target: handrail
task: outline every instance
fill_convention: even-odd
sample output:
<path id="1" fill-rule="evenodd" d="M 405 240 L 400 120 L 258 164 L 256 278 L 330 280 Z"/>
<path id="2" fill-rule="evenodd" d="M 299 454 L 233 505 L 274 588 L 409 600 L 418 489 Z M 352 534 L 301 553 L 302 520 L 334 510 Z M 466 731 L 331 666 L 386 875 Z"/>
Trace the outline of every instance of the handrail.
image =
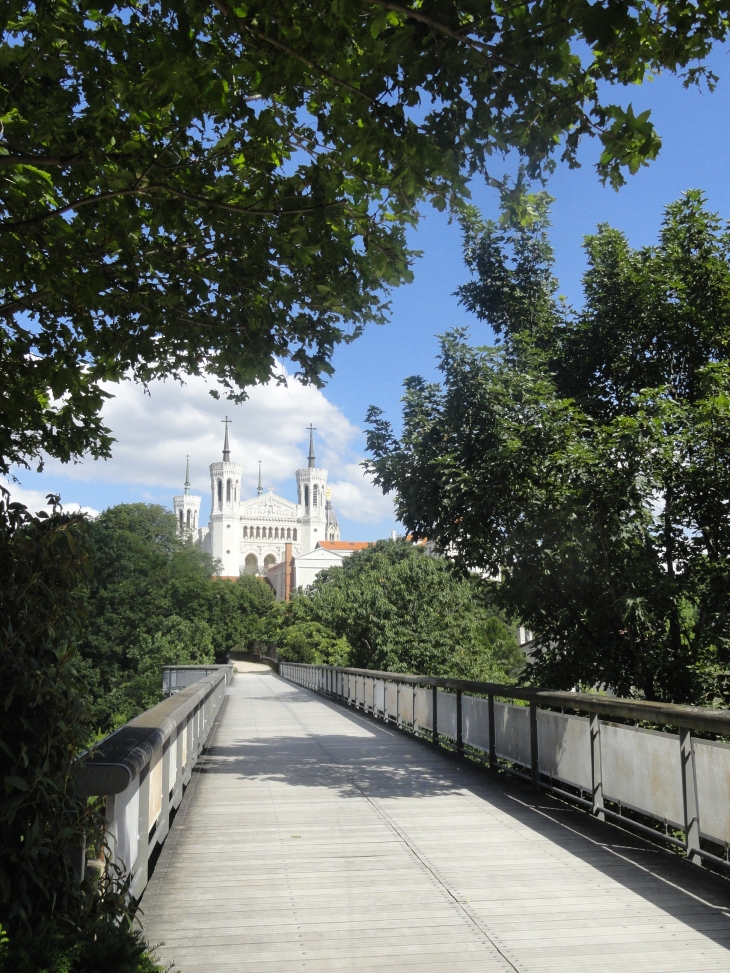
<path id="1" fill-rule="evenodd" d="M 141 895 L 147 883 L 149 858 L 156 845 L 163 842 L 169 830 L 171 812 L 178 807 L 195 765 L 214 724 L 233 676 L 233 665 L 193 667 L 214 670 L 140 715 L 107 737 L 80 758 L 75 769 L 79 790 L 85 796 L 105 796 L 106 830 L 111 862 L 130 876 L 130 895 L 135 899 Z M 84 863 L 83 856 L 76 871 L 83 879 Z"/>
<path id="2" fill-rule="evenodd" d="M 79 791 L 86 796 L 103 796 L 121 793 L 144 769 L 154 754 L 199 705 L 209 697 L 222 680 L 229 685 L 232 666 L 222 664 L 213 675 L 206 676 L 138 716 L 94 746 L 90 752 L 82 758 L 82 769 L 77 772 Z"/>
<path id="3" fill-rule="evenodd" d="M 571 709 L 577 711 L 630 719 L 642 722 L 701 730 L 722 735 L 730 734 L 730 710 L 637 700 L 613 696 L 507 685 L 445 677 L 435 677 L 347 667 L 312 666 L 312 668 L 330 669 L 341 673 L 380 679 L 397 683 L 451 689 L 481 695 L 491 695 L 549 706 Z"/>
<path id="4" fill-rule="evenodd" d="M 730 871 L 730 746 L 695 736 L 694 731 L 730 736 L 730 710 L 643 701 L 603 695 L 514 686 L 478 681 L 356 668 L 280 662 L 280 674 L 291 681 L 344 702 L 431 741 L 434 746 L 453 745 L 458 753 L 488 760 L 489 768 L 502 768 L 585 809 L 600 820 L 610 819 L 685 850 L 689 859 L 698 864 L 705 860 Z M 663 726 L 662 731 L 610 722 L 610 717 Z M 563 709 L 589 714 L 589 718 L 563 714 Z M 523 701 L 529 706 L 515 706 L 499 700 Z M 675 828 L 684 831 L 684 841 L 677 838 Z"/>

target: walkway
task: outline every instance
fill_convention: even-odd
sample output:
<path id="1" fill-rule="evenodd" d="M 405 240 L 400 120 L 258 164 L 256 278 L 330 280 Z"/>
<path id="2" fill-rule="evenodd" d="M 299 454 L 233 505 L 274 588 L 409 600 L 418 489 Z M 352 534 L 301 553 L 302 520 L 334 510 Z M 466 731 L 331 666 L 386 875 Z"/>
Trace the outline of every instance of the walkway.
<path id="1" fill-rule="evenodd" d="M 730 970 L 730 884 L 560 803 L 438 752 L 429 745 L 263 671 L 237 675 L 207 756 L 198 766 L 142 902 L 145 933 L 152 942 L 165 942 L 159 956 L 183 973 L 373 970 L 379 973 L 491 973 L 498 970 L 525 973 L 697 973 Z"/>

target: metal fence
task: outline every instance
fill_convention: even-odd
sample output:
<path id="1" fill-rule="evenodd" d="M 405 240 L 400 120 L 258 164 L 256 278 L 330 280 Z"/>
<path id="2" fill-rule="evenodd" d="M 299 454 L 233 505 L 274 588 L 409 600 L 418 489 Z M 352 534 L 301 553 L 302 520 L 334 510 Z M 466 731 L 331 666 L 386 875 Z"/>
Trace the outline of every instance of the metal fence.
<path id="1" fill-rule="evenodd" d="M 167 696 L 175 694 L 192 685 L 204 677 L 215 673 L 219 667 L 213 664 L 207 665 L 185 665 L 175 666 L 171 665 L 162 667 L 163 694 Z"/>
<path id="2" fill-rule="evenodd" d="M 163 842 L 169 830 L 170 812 L 178 806 L 222 704 L 233 674 L 232 665 L 206 666 L 207 673 L 154 707 L 134 719 L 101 742 L 83 759 L 83 766 L 78 775 L 81 792 L 89 796 L 105 796 L 107 839 L 112 863 L 131 876 L 130 893 L 135 900 L 140 897 L 148 881 L 148 861 L 155 847 Z M 189 672 L 189 667 L 164 667 L 173 678 L 176 668 Z"/>
<path id="3" fill-rule="evenodd" d="M 600 819 L 614 820 L 686 850 L 687 856 L 697 864 L 705 860 L 730 869 L 730 746 L 695 734 L 730 735 L 730 711 L 637 701 L 602 695 L 528 689 L 460 680 L 281 662 L 280 673 L 286 679 L 338 699 L 432 741 L 484 759 L 492 768 L 501 767 L 541 787 L 576 803 Z M 610 721 L 610 717 L 667 727 L 659 730 Z"/>

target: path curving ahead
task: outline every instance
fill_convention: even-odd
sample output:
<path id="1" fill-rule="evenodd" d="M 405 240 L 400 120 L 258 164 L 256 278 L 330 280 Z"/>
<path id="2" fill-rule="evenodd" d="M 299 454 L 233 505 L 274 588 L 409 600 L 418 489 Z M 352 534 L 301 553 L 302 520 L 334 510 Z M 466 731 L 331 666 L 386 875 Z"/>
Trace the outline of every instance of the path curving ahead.
<path id="1" fill-rule="evenodd" d="M 373 971 L 379 973 L 489 973 L 503 971 L 526 973 L 699 973 L 730 970 L 730 883 L 558 802 L 438 751 L 434 747 L 264 671 L 249 671 L 236 676 L 206 755 L 198 765 L 142 901 L 144 933 L 179 973 Z"/>

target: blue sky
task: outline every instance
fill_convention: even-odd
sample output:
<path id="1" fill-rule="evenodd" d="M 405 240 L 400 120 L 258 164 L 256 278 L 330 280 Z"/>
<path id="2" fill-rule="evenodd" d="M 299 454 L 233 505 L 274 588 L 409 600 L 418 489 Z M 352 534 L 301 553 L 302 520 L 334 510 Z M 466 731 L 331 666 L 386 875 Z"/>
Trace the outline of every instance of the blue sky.
<path id="1" fill-rule="evenodd" d="M 293 471 L 306 457 L 306 426 L 312 420 L 317 428 L 319 458 L 328 467 L 344 539 L 384 538 L 395 527 L 390 504 L 363 479 L 357 466 L 364 453 L 363 419 L 368 405 L 377 404 L 398 424 L 402 380 L 413 373 L 435 378 L 436 335 L 455 325 L 469 326 L 476 343 L 490 342 L 489 331 L 461 309 L 452 293 L 466 278 L 459 231 L 444 215 L 425 209 L 425 217 L 410 242 L 425 253 L 415 266 L 415 282 L 392 293 L 392 323 L 371 329 L 352 345 L 338 349 L 334 357 L 335 374 L 323 392 L 299 388 L 258 390 L 247 405 L 233 407 L 213 401 L 202 383 L 153 385 L 148 396 L 135 386 L 118 388 L 107 418 L 118 440 L 113 461 L 65 467 L 50 462 L 44 474 L 16 471 L 21 484 L 12 488 L 15 497 L 37 507 L 47 491 L 61 492 L 63 499 L 98 511 L 113 503 L 140 500 L 170 504 L 172 494 L 180 490 L 186 453 L 190 453 L 194 489 L 203 496 L 201 521 L 207 520 L 207 464 L 218 458 L 225 412 L 235 419 L 231 430 L 233 457 L 244 464 L 244 484 L 253 492 L 260 458 L 263 463 L 265 485 L 294 500 Z M 546 188 L 554 198 L 551 233 L 561 291 L 574 304 L 580 304 L 584 260 L 580 241 L 604 221 L 624 231 L 634 247 L 655 242 L 664 207 L 692 187 L 705 190 L 711 208 L 730 219 L 730 55 L 718 51 L 709 62 L 720 79 L 714 94 L 683 89 L 679 79 L 666 75 L 642 86 L 616 92 L 612 100 L 633 103 L 636 113 L 649 108 L 664 145 L 657 160 L 631 178 L 618 193 L 601 185 L 593 167 L 601 148 L 593 139 L 585 143 L 581 153 L 582 169 L 572 170 L 560 164 Z M 472 186 L 473 199 L 486 216 L 498 216 L 497 194 L 476 182 Z M 494 174 L 502 174 L 497 159 Z"/>

